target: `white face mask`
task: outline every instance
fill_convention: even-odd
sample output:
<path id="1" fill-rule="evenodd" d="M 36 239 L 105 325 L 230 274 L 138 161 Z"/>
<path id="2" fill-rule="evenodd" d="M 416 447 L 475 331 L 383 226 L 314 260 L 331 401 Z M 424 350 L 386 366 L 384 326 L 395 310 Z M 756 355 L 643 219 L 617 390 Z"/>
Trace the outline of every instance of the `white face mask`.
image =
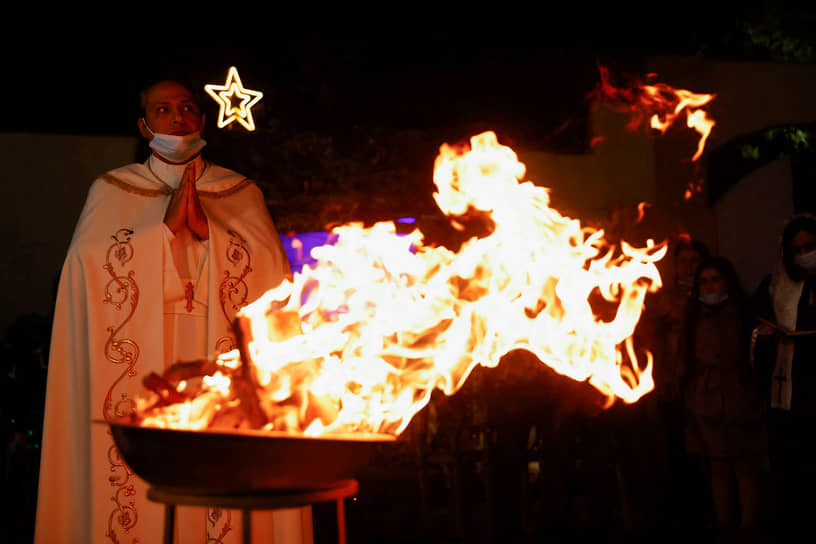
<path id="1" fill-rule="evenodd" d="M 710 306 L 720 304 L 728 299 L 728 292 L 720 292 L 718 293 L 708 293 L 699 295 L 698 300 L 703 303 Z"/>
<path id="2" fill-rule="evenodd" d="M 153 132 L 143 117 L 143 122 L 146 129 L 153 137 L 150 141 L 149 146 L 156 153 L 169 161 L 180 163 L 185 162 L 200 152 L 207 142 L 200 135 L 200 131 L 196 131 L 192 133 L 182 136 L 171 135 Z"/>
<path id="3" fill-rule="evenodd" d="M 812 272 L 816 271 L 816 251 L 811 251 L 811 252 L 800 255 L 795 256 L 794 261 L 796 264 L 808 272 Z"/>
<path id="4" fill-rule="evenodd" d="M 680 287 L 684 289 L 690 289 L 693 287 L 693 283 L 689 281 L 681 279 L 678 279 L 676 283 Z"/>

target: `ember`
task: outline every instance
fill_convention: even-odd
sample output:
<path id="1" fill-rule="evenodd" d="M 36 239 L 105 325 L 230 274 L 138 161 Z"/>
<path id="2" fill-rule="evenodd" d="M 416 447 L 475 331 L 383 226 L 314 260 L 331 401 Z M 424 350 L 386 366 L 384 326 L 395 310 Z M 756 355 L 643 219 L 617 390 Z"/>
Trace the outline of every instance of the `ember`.
<path id="1" fill-rule="evenodd" d="M 420 230 L 398 237 L 394 223 L 348 224 L 333 229 L 338 242 L 312 250 L 317 263 L 243 308 L 235 324 L 241 348 L 223 355 L 215 362 L 181 363 L 145 381 L 149 393 L 138 401 L 137 418 L 142 425 L 186 429 L 223 428 L 260 429 L 315 436 L 331 433 L 401 433 L 437 387 L 449 396 L 457 392 L 477 364 L 492 367 L 509 351 L 523 348 L 564 376 L 589 383 L 605 395 L 609 406 L 618 398 L 632 404 L 653 388 L 651 353 L 637 353 L 632 338 L 647 293 L 662 286 L 655 262 L 664 257 L 666 246 L 649 240 L 645 248 L 607 244 L 603 233 L 549 208 L 549 190 L 524 180 L 525 167 L 510 148 L 499 144 L 492 131 L 472 137 L 469 147 L 442 145 L 435 165 L 436 203 L 451 220 L 471 211 L 489 215 L 494 230 L 482 238 L 473 237 L 457 251 L 424 245 Z M 612 312 L 594 312 L 596 298 Z"/>

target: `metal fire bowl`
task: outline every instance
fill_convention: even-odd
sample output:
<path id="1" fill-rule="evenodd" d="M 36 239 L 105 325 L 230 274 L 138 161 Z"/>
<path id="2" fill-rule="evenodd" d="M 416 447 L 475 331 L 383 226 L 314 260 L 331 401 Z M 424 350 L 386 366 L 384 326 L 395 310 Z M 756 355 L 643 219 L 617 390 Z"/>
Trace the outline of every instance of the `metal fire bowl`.
<path id="1" fill-rule="evenodd" d="M 391 435 L 354 433 L 316 438 L 266 431 L 197 431 L 164 429 L 114 422 L 101 422 L 109 425 L 115 443 L 123 459 L 133 472 L 149 484 L 165 488 L 178 488 L 190 493 L 236 493 L 263 490 L 314 490 L 325 489 L 340 480 L 353 478 L 367 462 L 379 445 L 396 442 Z"/>

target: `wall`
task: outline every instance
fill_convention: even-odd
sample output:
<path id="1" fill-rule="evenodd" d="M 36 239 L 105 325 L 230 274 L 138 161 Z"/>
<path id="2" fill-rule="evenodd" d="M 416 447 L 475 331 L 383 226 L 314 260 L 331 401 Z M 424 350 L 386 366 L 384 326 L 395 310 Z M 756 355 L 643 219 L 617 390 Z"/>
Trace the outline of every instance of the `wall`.
<path id="1" fill-rule="evenodd" d="M 730 259 L 739 272 L 743 287 L 749 293 L 753 293 L 760 282 L 773 268 L 779 253 L 779 241 L 785 222 L 794 212 L 792 194 L 790 161 L 786 156 L 758 169 L 747 176 L 720 199 L 715 206 L 718 228 L 720 254 Z"/>
<path id="2" fill-rule="evenodd" d="M 790 166 L 786 158 L 768 165 L 746 176 L 717 202 L 709 203 L 706 188 L 690 206 L 677 201 L 676 196 L 690 176 L 698 173 L 692 165 L 671 165 L 680 148 L 693 151 L 694 143 L 689 135 L 683 135 L 680 130 L 671 130 L 656 143 L 656 172 L 657 202 L 711 245 L 712 249 L 733 261 L 745 289 L 751 292 L 763 276 L 769 274 L 784 219 L 794 212 Z M 773 126 L 815 122 L 816 118 L 816 65 L 763 62 L 731 62 L 689 58 L 665 57 L 649 59 L 648 68 L 658 74 L 658 80 L 679 88 L 685 88 L 695 92 L 717 94 L 708 109 L 716 123 L 706 147 L 709 152 L 739 136 L 751 134 Z M 698 175 L 705 176 L 706 168 L 704 153 Z"/>
<path id="3" fill-rule="evenodd" d="M 4 284 L 0 314 L 0 333 L 20 315 L 28 313 L 48 314 L 51 308 L 55 285 L 74 228 L 91 183 L 97 175 L 111 169 L 134 161 L 138 142 L 137 138 L 39 134 L 0 133 L 0 159 L 3 165 L 5 194 L 0 203 L 0 240 L 6 256 L 0 263 L 0 280 Z"/>

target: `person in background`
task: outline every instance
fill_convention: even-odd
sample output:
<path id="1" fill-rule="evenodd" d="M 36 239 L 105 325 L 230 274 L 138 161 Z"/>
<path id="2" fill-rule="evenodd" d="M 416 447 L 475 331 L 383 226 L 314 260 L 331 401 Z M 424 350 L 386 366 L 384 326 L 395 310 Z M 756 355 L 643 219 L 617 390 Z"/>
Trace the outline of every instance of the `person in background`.
<path id="1" fill-rule="evenodd" d="M 749 353 L 751 318 L 733 266 L 726 258 L 714 257 L 703 261 L 698 268 L 687 307 L 681 348 L 682 358 L 681 381 L 685 407 L 686 449 L 703 456 L 709 463 L 711 491 L 719 536 L 726 539 L 755 537 L 759 528 L 763 477 L 767 464 L 767 435 L 766 416 L 757 377 L 751 365 Z"/>
<path id="2" fill-rule="evenodd" d="M 655 431 L 660 437 L 655 454 L 658 458 L 653 461 L 655 474 L 659 474 L 661 489 L 671 489 L 659 510 L 663 512 L 683 512 L 681 516 L 669 513 L 664 524 L 675 524 L 675 530 L 684 531 L 706 524 L 711 517 L 710 501 L 706 501 L 708 485 L 706 467 L 699 455 L 687 451 L 685 446 L 683 401 L 680 392 L 680 374 L 683 365 L 680 352 L 685 315 L 691 295 L 694 278 L 700 263 L 709 257 L 709 250 L 705 244 L 686 235 L 679 235 L 669 247 L 671 259 L 667 259 L 667 270 L 661 272 L 668 280 L 661 290 L 647 298 L 645 312 L 638 329 L 643 331 L 644 345 L 650 346 L 654 354 L 655 406 Z"/>
<path id="3" fill-rule="evenodd" d="M 681 401 L 679 391 L 679 373 L 683 363 L 679 358 L 682 330 L 688 304 L 691 298 L 694 279 L 701 262 L 711 256 L 707 246 L 701 242 L 682 235 L 677 240 L 672 253 L 674 273 L 673 281 L 658 292 L 654 311 L 647 313 L 647 318 L 655 321 L 655 337 L 658 342 L 655 348 L 655 359 L 661 363 L 655 369 L 656 392 L 661 406 L 675 416 L 679 416 Z"/>
<path id="4" fill-rule="evenodd" d="M 816 369 L 816 216 L 809 214 L 797 214 L 789 220 L 783 230 L 777 263 L 772 273 L 762 281 L 754 296 L 754 310 L 757 318 L 756 327 L 755 359 L 758 370 L 764 378 L 764 390 L 769 408 L 771 477 L 775 508 L 773 525 L 780 534 L 797 535 L 799 530 L 809 530 L 813 501 L 801 497 L 811 497 L 816 486 L 816 397 L 812 392 Z"/>

